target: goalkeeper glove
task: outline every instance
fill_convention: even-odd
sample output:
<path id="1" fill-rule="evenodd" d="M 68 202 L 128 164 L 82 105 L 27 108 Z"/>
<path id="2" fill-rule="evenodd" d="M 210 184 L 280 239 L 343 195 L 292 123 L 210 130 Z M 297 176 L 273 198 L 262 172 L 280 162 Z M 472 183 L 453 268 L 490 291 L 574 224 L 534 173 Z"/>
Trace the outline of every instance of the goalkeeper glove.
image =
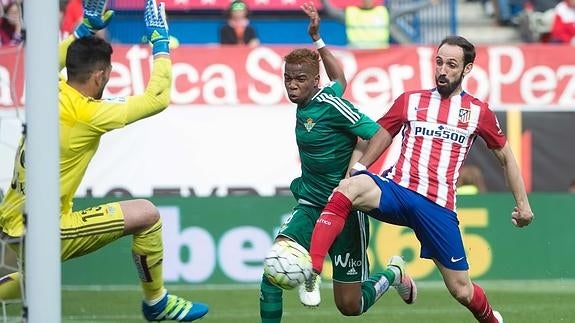
<path id="1" fill-rule="evenodd" d="M 146 0 L 145 14 L 144 18 L 147 31 L 147 39 L 151 42 L 153 55 L 162 54 L 169 54 L 169 37 L 165 11 L 165 5 L 162 1 L 158 6 L 155 0 Z"/>
<path id="2" fill-rule="evenodd" d="M 107 27 L 111 19 L 114 14 L 114 10 L 109 10 L 105 11 L 105 6 L 106 0 L 83 0 L 83 18 L 82 22 L 76 29 L 74 33 L 76 38 L 80 38 L 94 35 L 98 31 Z"/>

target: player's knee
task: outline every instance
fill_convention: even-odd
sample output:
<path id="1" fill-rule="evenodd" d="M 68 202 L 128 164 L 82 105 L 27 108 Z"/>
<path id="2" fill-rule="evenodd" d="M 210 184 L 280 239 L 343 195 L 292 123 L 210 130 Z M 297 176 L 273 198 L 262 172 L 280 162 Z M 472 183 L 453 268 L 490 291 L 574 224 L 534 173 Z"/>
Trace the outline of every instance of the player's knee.
<path id="1" fill-rule="evenodd" d="M 336 300 L 336 305 L 341 314 L 345 316 L 357 316 L 361 314 L 361 306 L 360 302 L 357 301 L 357 299 L 353 299 L 345 298 L 347 299 L 340 300 Z"/>
<path id="2" fill-rule="evenodd" d="M 472 294 L 472 293 L 471 289 L 466 286 L 465 284 L 461 284 L 449 289 L 449 290 L 451 294 L 460 304 L 467 305 L 471 302 Z"/>
<path id="3" fill-rule="evenodd" d="M 140 213 L 139 215 L 141 223 L 144 227 L 150 227 L 156 223 L 160 220 L 160 216 L 159 212 L 157 208 L 153 203 L 149 201 L 144 199 L 137 200 L 139 205 Z"/>

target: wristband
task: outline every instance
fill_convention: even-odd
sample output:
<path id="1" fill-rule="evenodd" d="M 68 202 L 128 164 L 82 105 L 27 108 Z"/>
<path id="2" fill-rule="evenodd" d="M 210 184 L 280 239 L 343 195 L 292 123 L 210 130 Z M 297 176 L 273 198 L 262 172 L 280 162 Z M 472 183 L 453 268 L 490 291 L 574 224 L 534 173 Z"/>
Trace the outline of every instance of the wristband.
<path id="1" fill-rule="evenodd" d="M 364 165 L 358 162 L 356 162 L 352 167 L 352 169 L 356 169 L 354 170 L 360 171 L 367 170 L 367 167 Z"/>
<path id="2" fill-rule="evenodd" d="M 313 43 L 318 50 L 326 46 L 325 42 L 321 38 L 318 40 L 313 42 Z"/>

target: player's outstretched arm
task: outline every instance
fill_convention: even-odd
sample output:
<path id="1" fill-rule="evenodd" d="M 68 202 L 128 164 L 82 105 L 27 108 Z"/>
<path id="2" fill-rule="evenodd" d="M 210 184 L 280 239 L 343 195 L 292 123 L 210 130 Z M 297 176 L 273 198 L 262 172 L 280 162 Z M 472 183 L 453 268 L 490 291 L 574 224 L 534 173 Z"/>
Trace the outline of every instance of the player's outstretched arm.
<path id="1" fill-rule="evenodd" d="M 147 39 L 152 43 L 152 53 L 154 57 L 153 65 L 150 78 L 145 91 L 142 95 L 133 96 L 128 99 L 127 124 L 134 122 L 161 112 L 169 105 L 172 79 L 172 66 L 170 56 L 168 25 L 166 16 L 164 3 L 156 4 L 156 0 L 146 0 L 146 4 L 144 17 Z"/>
<path id="2" fill-rule="evenodd" d="M 516 206 L 512 212 L 512 218 L 511 220 L 514 225 L 518 227 L 523 227 L 529 225 L 532 221 L 534 216 L 530 206 L 524 183 L 517 163 L 508 141 L 503 148 L 493 150 L 493 152 L 504 169 L 506 180 L 514 196 L 516 202 Z"/>
<path id="3" fill-rule="evenodd" d="M 345 75 L 341 66 L 333 54 L 329 51 L 321 37 L 319 31 L 320 18 L 318 12 L 312 2 L 301 4 L 302 10 L 307 14 L 310 19 L 308 28 L 308 32 L 314 43 L 320 55 L 327 74 L 331 81 L 338 81 L 342 88 L 342 92 L 344 92 L 347 85 Z"/>
<path id="4" fill-rule="evenodd" d="M 82 22 L 68 38 L 62 41 L 59 48 L 60 68 L 61 70 L 65 65 L 66 55 L 67 49 L 74 39 L 95 35 L 98 31 L 106 28 L 110 22 L 114 14 L 114 10 L 106 10 L 106 0 L 83 0 L 83 18 Z"/>

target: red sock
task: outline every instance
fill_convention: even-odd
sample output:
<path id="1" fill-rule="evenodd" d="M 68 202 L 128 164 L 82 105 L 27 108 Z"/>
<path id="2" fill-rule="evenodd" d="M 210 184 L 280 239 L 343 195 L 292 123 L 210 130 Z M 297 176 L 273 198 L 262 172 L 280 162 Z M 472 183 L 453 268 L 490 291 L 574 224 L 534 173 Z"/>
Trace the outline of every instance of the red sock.
<path id="1" fill-rule="evenodd" d="M 474 292 L 473 297 L 470 303 L 467 307 L 473 314 L 478 321 L 482 323 L 498 323 L 498 321 L 493 314 L 492 308 L 483 290 L 478 284 L 472 283 L 474 288 Z"/>
<path id="2" fill-rule="evenodd" d="M 332 196 L 324 208 L 319 218 L 316 223 L 312 234 L 310 248 L 310 253 L 312 260 L 312 264 L 313 268 L 316 273 L 321 273 L 324 259 L 328 251 L 332 245 L 336 237 L 340 234 L 343 229 L 344 225 L 352 206 L 352 202 L 343 194 L 336 191 Z"/>

